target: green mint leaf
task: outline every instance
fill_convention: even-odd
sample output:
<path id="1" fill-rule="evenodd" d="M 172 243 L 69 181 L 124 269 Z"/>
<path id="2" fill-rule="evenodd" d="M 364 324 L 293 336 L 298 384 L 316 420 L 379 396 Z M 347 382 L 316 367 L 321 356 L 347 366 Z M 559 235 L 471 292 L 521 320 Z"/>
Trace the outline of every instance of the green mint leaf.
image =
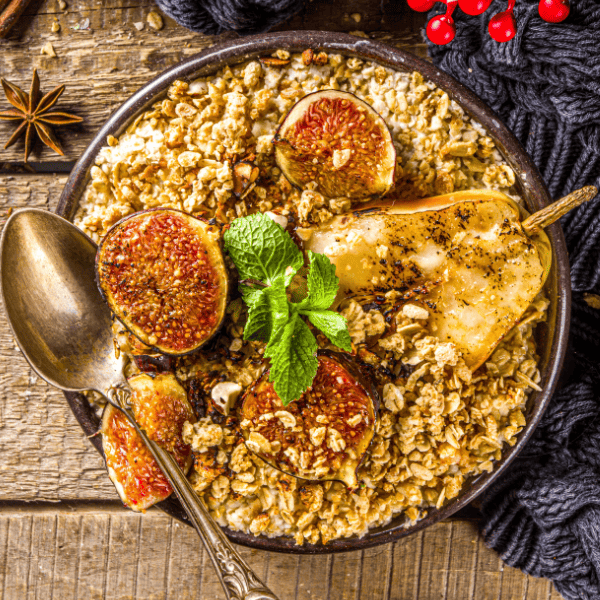
<path id="1" fill-rule="evenodd" d="M 339 285 L 339 279 L 336 274 L 336 268 L 325 254 L 318 254 L 309 250 L 308 254 L 310 262 L 310 268 L 307 279 L 308 289 L 308 295 L 299 305 L 299 310 L 325 310 L 330 308 L 333 303 L 337 293 Z"/>
<path id="2" fill-rule="evenodd" d="M 313 325 L 323 332 L 334 345 L 348 352 L 352 352 L 351 341 L 346 318 L 337 312 L 323 310 L 321 311 L 308 311 L 304 313 Z"/>
<path id="3" fill-rule="evenodd" d="M 224 235 L 224 242 L 225 248 L 229 253 L 238 271 L 241 279 L 256 279 L 271 285 L 277 277 L 283 277 L 287 287 L 296 271 L 305 263 L 302 254 L 286 231 L 267 216 L 261 213 L 257 213 L 251 216 L 235 219 Z"/>
<path id="4" fill-rule="evenodd" d="M 268 342 L 274 329 L 277 329 L 289 320 L 289 306 L 285 290 L 285 281 L 281 277 L 276 279 L 270 287 L 259 287 L 241 286 L 241 293 L 248 307 L 248 319 L 244 329 L 243 336 L 245 340 L 256 339 L 264 342 Z"/>
<path id="5" fill-rule="evenodd" d="M 310 387 L 317 373 L 318 363 L 316 356 L 317 348 L 317 343 L 310 329 L 298 313 L 294 310 L 288 323 L 277 330 L 273 330 L 273 334 L 264 355 L 271 358 L 271 368 L 269 376 L 269 381 L 273 382 L 275 391 L 281 399 L 284 406 L 297 399 Z"/>

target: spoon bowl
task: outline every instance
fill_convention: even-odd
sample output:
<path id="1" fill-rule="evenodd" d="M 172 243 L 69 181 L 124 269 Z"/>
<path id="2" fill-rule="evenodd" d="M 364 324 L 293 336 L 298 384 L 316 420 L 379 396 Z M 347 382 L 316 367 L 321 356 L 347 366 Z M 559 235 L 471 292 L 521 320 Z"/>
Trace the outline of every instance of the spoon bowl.
<path id="1" fill-rule="evenodd" d="M 96 244 L 71 223 L 61 217 L 40 209 L 27 209 L 13 213 L 6 223 L 0 243 L 1 290 L 8 318 L 14 337 L 31 366 L 50 383 L 67 391 L 95 390 L 105 394 L 109 387 L 123 380 L 123 359 L 115 357 L 111 323 L 111 313 L 99 294 L 94 277 Z"/>

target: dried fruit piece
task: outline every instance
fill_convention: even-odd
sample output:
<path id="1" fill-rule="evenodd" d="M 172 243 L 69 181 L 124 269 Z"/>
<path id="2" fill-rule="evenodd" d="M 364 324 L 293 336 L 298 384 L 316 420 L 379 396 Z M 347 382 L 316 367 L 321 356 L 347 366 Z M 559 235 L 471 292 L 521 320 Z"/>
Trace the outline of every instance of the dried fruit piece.
<path id="1" fill-rule="evenodd" d="M 254 164 L 255 156 L 250 156 L 236 163 L 233 169 L 233 180 L 234 184 L 233 191 L 238 198 L 243 199 L 255 187 L 259 174 L 259 167 Z"/>
<path id="2" fill-rule="evenodd" d="M 96 263 L 98 284 L 104 297 L 119 320 L 145 344 L 164 354 L 180 355 L 195 351 L 214 335 L 224 318 L 228 288 L 228 276 L 219 244 L 219 232 L 217 228 L 185 213 L 170 209 L 150 209 L 124 218 L 111 228 L 98 249 Z"/>
<path id="3" fill-rule="evenodd" d="M 274 137 L 277 164 L 291 183 L 302 188 L 313 182 L 317 183 L 317 190 L 327 197 L 363 198 L 375 195 L 383 195 L 393 186 L 395 173 L 396 153 L 390 132 L 381 116 L 369 105 L 350 93 L 333 90 L 327 90 L 309 94 L 303 98 L 290 110 Z"/>
<path id="4" fill-rule="evenodd" d="M 288 59 L 282 59 L 274 57 L 262 57 L 258 60 L 263 64 L 269 66 L 278 67 L 282 67 L 288 65 L 291 61 Z"/>
<path id="5" fill-rule="evenodd" d="M 173 357 L 161 354 L 145 354 L 141 355 L 134 355 L 133 358 L 136 365 L 139 370 L 144 373 L 163 373 L 172 372 L 175 367 L 175 361 Z"/>
<path id="6" fill-rule="evenodd" d="M 109 475 L 125 505 L 136 511 L 144 511 L 155 503 L 165 499 L 172 493 L 172 489 L 147 447 L 122 412 L 107 403 L 103 416 L 101 428 L 105 458 Z M 131 402 L 136 421 L 152 440 L 170 452 L 185 473 L 189 470 L 192 462 L 191 448 L 184 443 L 181 434 L 185 421 L 195 422 L 195 417 L 184 390 L 172 374 L 149 375 L 141 374 L 128 379 L 133 392 Z"/>
<path id="7" fill-rule="evenodd" d="M 266 373 L 245 393 L 240 413 L 241 429 L 248 448 L 274 467 L 297 477 L 313 480 L 340 480 L 352 489 L 357 486 L 356 470 L 373 438 L 376 414 L 379 406 L 378 395 L 370 380 L 360 369 L 349 355 L 319 350 L 317 374 L 311 387 L 296 401 L 284 407 Z"/>

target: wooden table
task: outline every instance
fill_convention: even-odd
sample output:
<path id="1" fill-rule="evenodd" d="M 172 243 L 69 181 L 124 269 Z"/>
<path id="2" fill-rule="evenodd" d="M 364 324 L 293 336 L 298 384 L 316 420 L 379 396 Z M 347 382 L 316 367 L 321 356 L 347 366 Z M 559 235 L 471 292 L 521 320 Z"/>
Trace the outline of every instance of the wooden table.
<path id="1" fill-rule="evenodd" d="M 122 508 L 101 460 L 83 434 L 60 393 L 43 382 L 31 370 L 14 345 L 2 311 L 0 320 L 0 597 L 7 600 L 136 599 L 220 599 L 225 598 L 195 532 L 154 509 L 141 517 Z M 22 164 L 22 142 L 8 150 L 0 150 L 0 215 L 3 221 L 9 208 L 32 206 L 54 209 L 70 168 L 110 113 L 155 74 L 218 41 L 233 37 L 232 33 L 214 37 L 190 33 L 165 17 L 163 29 L 156 31 L 147 26 L 146 15 L 155 8 L 151 0 L 69 0 L 62 11 L 57 0 L 34 1 L 9 38 L 0 42 L 0 75 L 28 90 L 33 67 L 38 67 L 44 91 L 60 84 L 68 84 L 60 106 L 85 118 L 85 124 L 58 132 L 66 153 L 64 159 L 37 145 L 28 168 Z M 475 521 L 461 518 L 441 523 L 402 541 L 368 550 L 330 556 L 301 557 L 241 549 L 242 554 L 283 600 L 380 600 L 465 600 L 556 600 L 560 598 L 549 581 L 532 578 L 503 565 L 495 553 L 483 546 Z M 426 57 L 421 31 L 425 17 L 409 10 L 403 0 L 309 0 L 305 9 L 280 29 L 313 29 L 364 33 Z M 50 41 L 58 57 L 42 56 L 41 49 Z M 11 128 L 0 123 L 0 140 L 7 140 Z M 60 23 L 60 33 L 51 33 L 52 22 Z"/>

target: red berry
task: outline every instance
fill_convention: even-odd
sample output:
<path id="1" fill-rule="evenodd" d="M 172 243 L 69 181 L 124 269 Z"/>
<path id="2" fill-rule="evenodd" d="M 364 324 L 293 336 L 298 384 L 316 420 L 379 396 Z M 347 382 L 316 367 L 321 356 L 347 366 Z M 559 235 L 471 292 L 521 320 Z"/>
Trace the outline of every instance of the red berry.
<path id="1" fill-rule="evenodd" d="M 437 0 L 407 0 L 408 6 L 413 10 L 420 12 L 425 12 L 430 10 L 433 6 Z"/>
<path id="2" fill-rule="evenodd" d="M 568 17 L 570 10 L 570 6 L 568 0 L 540 0 L 539 5 L 539 13 L 542 19 L 548 22 L 555 23 L 561 22 Z"/>
<path id="3" fill-rule="evenodd" d="M 453 40 L 455 36 L 456 30 L 453 19 L 444 15 L 434 17 L 428 22 L 426 30 L 427 35 L 430 41 L 438 45 L 443 45 L 447 44 Z"/>
<path id="4" fill-rule="evenodd" d="M 488 29 L 491 37 L 498 42 L 506 42 L 512 39 L 516 33 L 516 23 L 511 9 L 507 11 L 501 12 L 492 17 L 489 23 Z"/>
<path id="5" fill-rule="evenodd" d="M 492 1 L 493 0 L 459 0 L 459 6 L 462 11 L 466 14 L 474 16 L 483 14 L 489 7 Z"/>

